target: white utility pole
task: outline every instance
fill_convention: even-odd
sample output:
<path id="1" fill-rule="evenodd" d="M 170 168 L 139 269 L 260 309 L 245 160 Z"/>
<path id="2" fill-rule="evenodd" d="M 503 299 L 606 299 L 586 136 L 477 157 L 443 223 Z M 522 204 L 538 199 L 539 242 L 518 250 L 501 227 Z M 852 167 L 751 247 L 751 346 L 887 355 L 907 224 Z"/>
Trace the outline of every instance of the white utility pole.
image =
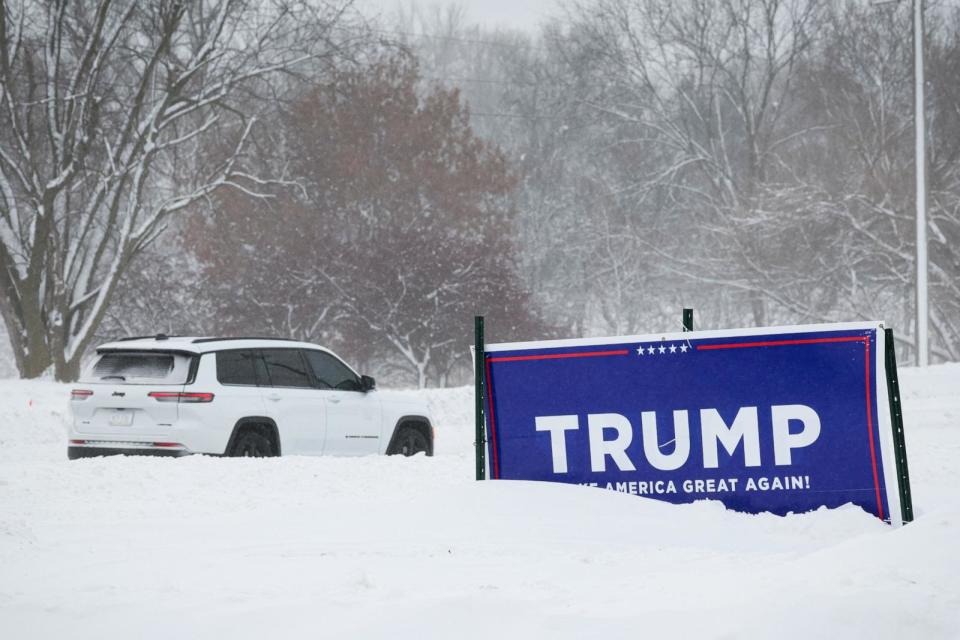
<path id="1" fill-rule="evenodd" d="M 929 346 L 928 267 L 926 205 L 926 170 L 925 125 L 923 20 L 924 10 L 923 0 L 913 0 L 913 22 L 915 97 L 914 113 L 915 117 L 916 231 L 916 365 L 927 366 L 929 357 Z"/>

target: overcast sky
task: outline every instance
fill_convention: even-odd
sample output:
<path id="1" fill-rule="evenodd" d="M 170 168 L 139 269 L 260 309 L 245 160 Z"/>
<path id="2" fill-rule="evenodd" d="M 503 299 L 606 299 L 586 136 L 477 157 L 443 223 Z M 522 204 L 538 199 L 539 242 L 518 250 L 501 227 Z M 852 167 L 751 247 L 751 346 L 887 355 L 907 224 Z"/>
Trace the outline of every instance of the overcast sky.
<path id="1" fill-rule="evenodd" d="M 396 10 L 399 5 L 407 6 L 415 4 L 425 8 L 440 5 L 455 4 L 466 8 L 468 20 L 490 26 L 507 26 L 534 32 L 542 21 L 557 13 L 561 0 L 458 0 L 454 2 L 447 2 L 431 0 L 359 0 L 358 5 L 362 11 L 388 16 Z"/>

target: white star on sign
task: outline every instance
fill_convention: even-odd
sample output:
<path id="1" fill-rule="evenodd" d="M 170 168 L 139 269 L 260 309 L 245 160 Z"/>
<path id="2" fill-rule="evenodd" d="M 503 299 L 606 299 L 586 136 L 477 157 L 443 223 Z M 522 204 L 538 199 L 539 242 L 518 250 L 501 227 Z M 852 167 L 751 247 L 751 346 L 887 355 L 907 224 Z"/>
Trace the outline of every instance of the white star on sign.
<path id="1" fill-rule="evenodd" d="M 671 345 L 669 348 L 669 350 L 671 354 L 676 353 L 677 348 L 676 345 Z"/>
<path id="2" fill-rule="evenodd" d="M 680 348 L 682 353 L 684 353 L 686 352 L 688 348 L 686 344 L 682 344 Z"/>
<path id="3" fill-rule="evenodd" d="M 644 349 L 641 344 L 637 349 L 637 353 L 642 356 L 644 353 Z"/>
<path id="4" fill-rule="evenodd" d="M 662 344 L 661 346 L 659 346 L 658 350 L 660 354 L 664 354 L 666 351 L 666 346 L 665 348 Z"/>
<path id="5" fill-rule="evenodd" d="M 654 353 L 654 348 L 655 347 L 651 346 L 647 349 L 648 354 L 653 355 Z"/>

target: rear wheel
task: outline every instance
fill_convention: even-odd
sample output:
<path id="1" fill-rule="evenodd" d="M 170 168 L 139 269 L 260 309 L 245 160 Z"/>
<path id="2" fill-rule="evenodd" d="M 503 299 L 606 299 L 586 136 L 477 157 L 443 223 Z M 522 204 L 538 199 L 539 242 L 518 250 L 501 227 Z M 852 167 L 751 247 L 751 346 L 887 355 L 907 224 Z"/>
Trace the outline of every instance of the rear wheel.
<path id="1" fill-rule="evenodd" d="M 407 456 L 411 456 L 421 453 L 425 453 L 429 451 L 429 444 L 427 439 L 420 430 L 409 426 L 403 426 L 398 431 L 395 438 L 391 453 Z"/>
<path id="2" fill-rule="evenodd" d="M 252 430 L 248 430 L 241 433 L 236 440 L 230 454 L 233 457 L 270 457 L 275 455 L 272 444 L 268 438 L 257 432 Z"/>

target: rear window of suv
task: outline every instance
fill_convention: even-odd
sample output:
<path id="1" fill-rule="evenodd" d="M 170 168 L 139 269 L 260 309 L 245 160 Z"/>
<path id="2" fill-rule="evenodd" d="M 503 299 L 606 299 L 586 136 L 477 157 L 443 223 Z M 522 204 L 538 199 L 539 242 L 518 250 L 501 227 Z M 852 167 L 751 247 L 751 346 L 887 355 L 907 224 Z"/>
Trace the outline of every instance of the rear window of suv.
<path id="1" fill-rule="evenodd" d="M 139 383 L 158 382 L 173 384 L 185 384 L 189 370 L 190 357 L 181 354 L 158 352 L 108 352 L 100 354 L 86 378 L 90 381 Z"/>

